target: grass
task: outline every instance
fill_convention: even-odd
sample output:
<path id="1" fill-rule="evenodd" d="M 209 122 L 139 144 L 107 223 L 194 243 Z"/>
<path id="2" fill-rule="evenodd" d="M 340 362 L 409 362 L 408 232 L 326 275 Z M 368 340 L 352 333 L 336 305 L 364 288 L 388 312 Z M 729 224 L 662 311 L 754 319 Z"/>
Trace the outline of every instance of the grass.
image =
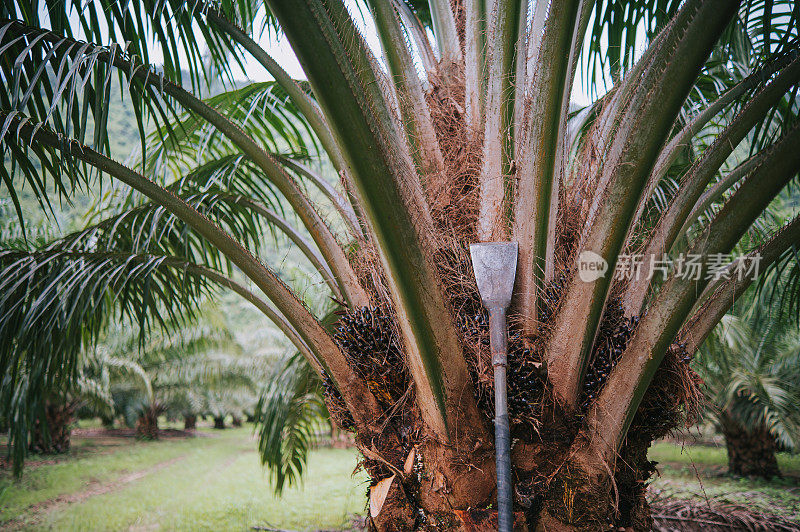
<path id="1" fill-rule="evenodd" d="M 715 466 L 727 468 L 727 456 L 724 446 L 708 445 L 683 445 L 664 441 L 660 441 L 651 447 L 649 455 L 650 459 L 660 462 L 679 463 L 685 463 L 685 467 L 689 468 L 691 464 L 706 466 Z M 800 454 L 791 455 L 786 453 L 779 453 L 777 457 L 780 469 L 786 474 L 800 474 Z"/>
<path id="2" fill-rule="evenodd" d="M 727 456 L 725 448 L 711 445 L 684 445 L 661 441 L 652 446 L 649 455 L 650 459 L 659 462 L 659 475 L 651 485 L 651 491 L 663 496 L 706 500 L 712 504 L 732 504 L 746 507 L 755 511 L 796 519 L 800 516 L 800 455 L 778 454 L 778 464 L 785 478 L 768 480 L 737 478 L 727 475 Z"/>
<path id="3" fill-rule="evenodd" d="M 366 476 L 351 476 L 358 457 L 354 450 L 320 449 L 311 454 L 305 485 L 286 489 L 282 498 L 274 497 L 265 472 L 259 462 L 249 428 L 221 431 L 204 431 L 211 436 L 148 442 L 131 442 L 126 445 L 105 446 L 96 454 L 87 454 L 78 449 L 74 458 L 54 464 L 35 466 L 26 471 L 21 481 L 15 482 L 5 474 L 0 480 L 0 524 L 28 530 L 148 530 L 160 528 L 171 530 L 245 530 L 255 526 L 296 529 L 340 528 L 348 524 L 352 515 L 364 511 Z M 145 472 L 141 478 L 134 478 L 137 472 Z"/>
<path id="4" fill-rule="evenodd" d="M 167 438 L 154 442 L 138 442 L 131 438 L 81 435 L 73 438 L 73 449 L 66 457 L 44 461 L 35 456 L 20 481 L 14 481 L 7 471 L 0 472 L 0 528 L 35 530 L 248 530 L 255 526 L 294 530 L 340 529 L 348 525 L 353 515 L 364 513 L 367 477 L 362 473 L 352 476 L 358 458 L 355 450 L 326 448 L 313 451 L 304 485 L 288 488 L 280 499 L 274 496 L 266 473 L 259 462 L 250 428 L 219 430 L 199 429 L 197 438 Z M 791 517 L 800 515 L 800 456 L 778 455 L 785 478 L 768 481 L 733 478 L 724 474 L 726 467 L 725 448 L 701 445 L 685 446 L 661 441 L 651 448 L 650 458 L 659 462 L 660 475 L 650 484 L 653 493 L 716 503 L 732 503 L 768 513 Z"/>

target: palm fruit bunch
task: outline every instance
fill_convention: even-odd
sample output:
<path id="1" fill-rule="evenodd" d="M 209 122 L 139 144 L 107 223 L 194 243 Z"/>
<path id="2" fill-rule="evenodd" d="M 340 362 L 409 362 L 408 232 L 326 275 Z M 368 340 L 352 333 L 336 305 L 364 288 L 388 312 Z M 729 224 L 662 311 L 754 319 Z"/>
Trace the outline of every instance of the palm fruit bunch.
<path id="1" fill-rule="evenodd" d="M 403 354 L 399 338 L 393 326 L 393 316 L 381 307 L 364 307 L 341 312 L 334 330 L 334 339 L 342 349 L 355 372 L 366 381 L 371 391 L 382 405 L 388 408 L 401 398 L 408 388 L 408 376 L 403 359 Z"/>
<path id="2" fill-rule="evenodd" d="M 346 406 L 342 397 L 331 378 L 326 373 L 322 380 L 323 395 L 330 415 L 333 420 L 340 429 L 348 431 L 355 429 L 355 423 L 351 413 Z"/>
<path id="3" fill-rule="evenodd" d="M 509 332 L 507 360 L 507 372 L 509 415 L 514 423 L 521 423 L 527 420 L 532 422 L 535 418 L 534 407 L 541 403 L 546 378 L 543 364 L 538 353 L 523 342 L 522 335 L 518 329 L 512 327 Z M 476 397 L 480 408 L 489 420 L 494 417 L 493 371 L 489 356 L 489 332 L 488 315 L 478 299 L 470 303 L 465 302 L 461 308 L 466 311 L 459 314 L 459 325 L 463 333 L 475 343 L 479 344 L 484 357 L 483 369 L 486 375 L 477 375 L 478 364 L 474 365 L 475 371 L 473 376 Z"/>
<path id="4" fill-rule="evenodd" d="M 545 366 L 536 352 L 523 344 L 521 332 L 512 329 L 509 336 L 509 347 L 507 359 L 507 371 L 509 415 L 513 423 L 535 422 L 536 416 L 536 407 L 541 404 L 545 389 L 546 377 Z"/>
<path id="5" fill-rule="evenodd" d="M 610 301 L 606 307 L 598 332 L 597 338 L 585 379 L 581 399 L 581 405 L 584 410 L 596 399 L 612 370 L 617 363 L 635 330 L 639 322 L 638 315 L 626 319 L 620 299 L 615 298 Z"/>

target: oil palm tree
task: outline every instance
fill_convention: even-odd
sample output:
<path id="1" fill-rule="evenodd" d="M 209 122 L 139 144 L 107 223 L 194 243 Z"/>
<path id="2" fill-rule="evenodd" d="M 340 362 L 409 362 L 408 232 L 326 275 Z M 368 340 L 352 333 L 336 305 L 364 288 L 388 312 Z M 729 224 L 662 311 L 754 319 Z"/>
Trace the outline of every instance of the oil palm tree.
<path id="1" fill-rule="evenodd" d="M 696 360 L 698 371 L 707 385 L 711 408 L 710 415 L 724 437 L 728 453 L 728 469 L 731 474 L 769 478 L 781 475 L 775 454 L 778 449 L 796 451 L 800 442 L 800 419 L 797 412 L 800 389 L 800 344 L 795 321 L 774 312 L 750 312 L 743 315 L 728 313 L 699 350 Z"/>
<path id="2" fill-rule="evenodd" d="M 201 306 L 203 317 L 190 324 L 183 323 L 180 331 L 175 333 L 151 332 L 144 346 L 139 343 L 141 336 L 134 327 L 116 328 L 114 341 L 106 341 L 101 347 L 106 354 L 101 363 L 108 368 L 108 388 L 112 395 L 125 398 L 118 402 L 117 409 L 135 427 L 139 436 L 146 439 L 158 439 L 158 419 L 162 414 L 172 417 L 209 413 L 222 418 L 228 414 L 240 416 L 245 409 L 253 409 L 258 399 L 256 391 L 267 379 L 271 365 L 271 359 L 262 355 L 246 353 L 226 327 L 219 309 L 206 303 Z"/>
<path id="3" fill-rule="evenodd" d="M 81 411 L 88 411 L 98 416 L 109 417 L 113 415 L 114 401 L 110 387 L 109 370 L 128 366 L 125 362 L 117 359 L 111 359 L 94 352 L 85 354 L 81 360 L 81 366 L 75 378 L 68 387 L 57 387 L 43 393 L 42 410 L 41 415 L 36 417 L 30 427 L 21 427 L 29 430 L 28 446 L 31 451 L 43 454 L 67 453 L 70 449 L 72 427 Z M 27 366 L 20 367 L 21 373 L 20 378 L 22 386 L 31 386 L 31 376 L 26 374 Z M 19 473 L 19 464 L 14 462 L 15 472 Z M 23 435 L 21 443 L 25 444 L 27 436 Z M 14 429 L 20 429 L 15 422 Z"/>
<path id="4" fill-rule="evenodd" d="M 371 480 L 370 520 L 379 529 L 492 527 L 495 482 L 488 331 L 465 248 L 471 242 L 513 240 L 520 246 L 509 346 L 516 520 L 546 529 L 649 528 L 650 518 L 643 488 L 653 469 L 645 456 L 648 445 L 691 413 L 696 381 L 686 362 L 751 279 L 731 275 L 758 255 L 765 269 L 798 243 L 800 219 L 772 225 L 762 213 L 797 175 L 798 6 L 795 2 L 701 0 L 641 2 L 399 1 L 290 0 L 198 2 L 152 0 L 76 2 L 4 4 L 0 40 L 2 75 L 0 130 L 7 156 L 2 179 L 12 198 L 23 181 L 47 204 L 48 192 L 68 198 L 72 190 L 108 177 L 132 189 L 108 220 L 42 248 L 4 252 L 0 322 L 2 368 L 14 390 L 14 368 L 27 359 L 41 380 L 70 378 L 75 346 L 91 336 L 112 307 L 146 321 L 164 313 L 191 313 L 194 299 L 215 285 L 234 290 L 273 319 L 325 383 L 327 408 L 340 426 L 353 431 Z M 321 274 L 341 315 L 331 330 L 310 309 L 257 255 L 266 225 L 287 233 Z M 110 79 L 116 71 L 141 124 L 142 154 L 134 167 L 110 159 L 104 131 Z M 745 240 L 749 255 L 712 274 L 705 260 L 691 277 L 678 268 L 659 278 L 610 275 L 637 250 L 643 250 L 642 270 L 658 270 L 662 252 L 719 258 Z M 233 73 L 248 57 L 268 70 L 275 82 L 248 85 L 205 99 L 201 87 Z M 308 83 L 294 81 L 255 40 L 264 30 L 287 38 L 307 76 Z M 594 88 L 592 105 L 576 110 L 569 99 L 580 72 Z M 309 156 L 327 160 L 342 181 L 339 189 L 323 179 Z M 380 55 L 369 49 L 359 26 L 368 19 L 380 40 Z M 588 260 L 607 274 L 587 282 L 580 266 Z M 37 402 L 35 390 L 16 394 L 20 412 Z M 164 55 L 160 71 L 149 66 L 155 43 Z M 232 266 L 256 288 L 245 286 Z"/>
<path id="5" fill-rule="evenodd" d="M 113 412 L 114 402 L 106 381 L 92 374 L 94 367 L 91 362 L 84 365 L 71 387 L 67 389 L 54 390 L 46 396 L 43 407 L 43 416 L 38 417 L 30 428 L 29 449 L 33 452 L 44 454 L 67 453 L 70 449 L 72 427 L 81 410 L 87 410 L 102 416 L 109 416 Z M 18 473 L 19 464 L 14 464 Z"/>

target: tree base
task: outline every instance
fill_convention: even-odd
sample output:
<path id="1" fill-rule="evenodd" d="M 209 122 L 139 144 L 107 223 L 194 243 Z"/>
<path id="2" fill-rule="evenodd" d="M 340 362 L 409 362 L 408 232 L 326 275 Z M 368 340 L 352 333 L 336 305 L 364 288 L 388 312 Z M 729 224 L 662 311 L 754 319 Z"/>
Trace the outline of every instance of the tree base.
<path id="1" fill-rule="evenodd" d="M 45 407 L 45 419 L 46 427 L 42 426 L 41 420 L 36 420 L 31 432 L 31 440 L 29 448 L 32 452 L 43 454 L 56 454 L 68 452 L 70 448 L 71 428 L 75 406 L 70 403 L 48 401 Z"/>
<path id="2" fill-rule="evenodd" d="M 493 509 L 470 509 L 426 512 L 421 508 L 416 508 L 396 474 L 380 481 L 370 488 L 369 507 L 369 529 L 381 532 L 396 532 L 414 530 L 460 530 L 472 532 L 489 532 L 496 531 L 498 527 L 498 512 Z M 514 530 L 520 532 L 528 531 L 525 512 L 517 511 L 514 516 Z"/>
<path id="3" fill-rule="evenodd" d="M 162 407 L 156 404 L 155 404 L 145 408 L 136 422 L 135 433 L 137 439 L 148 440 L 157 440 L 159 436 L 158 418 L 163 411 Z"/>
<path id="4" fill-rule="evenodd" d="M 582 450 L 582 445 L 522 444 L 515 452 L 525 454 L 526 460 L 515 471 L 515 530 L 591 532 L 621 529 L 643 531 L 652 529 L 651 511 L 645 496 L 646 481 L 655 471 L 654 464 L 646 458 L 650 440 L 645 436 L 627 440 L 617 461 L 613 481 L 609 475 L 614 465 L 604 464 Z M 479 469 L 491 473 L 492 465 L 473 457 L 475 467 L 458 470 L 449 469 L 450 475 L 444 474 L 446 463 L 469 461 L 465 456 L 457 460 L 447 456 L 448 447 L 430 444 L 416 447 L 406 460 L 403 470 L 374 483 L 369 494 L 369 518 L 371 530 L 384 531 L 407 530 L 447 530 L 480 531 L 497 529 L 496 497 L 494 478 L 486 474 L 469 476 Z"/>
<path id="5" fill-rule="evenodd" d="M 729 473 L 733 475 L 757 477 L 768 479 L 781 476 L 776 457 L 777 446 L 775 439 L 763 425 L 755 430 L 748 430 L 732 420 L 726 420 L 722 429 L 725 439 L 728 456 L 728 463 Z"/>

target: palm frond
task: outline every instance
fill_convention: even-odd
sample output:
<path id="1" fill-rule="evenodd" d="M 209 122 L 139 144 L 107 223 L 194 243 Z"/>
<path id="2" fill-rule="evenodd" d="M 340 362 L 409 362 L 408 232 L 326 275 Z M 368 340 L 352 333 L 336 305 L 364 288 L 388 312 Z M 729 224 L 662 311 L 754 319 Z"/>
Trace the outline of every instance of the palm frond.
<path id="1" fill-rule="evenodd" d="M 72 392 L 81 405 L 102 416 L 108 416 L 112 414 L 114 410 L 114 404 L 113 397 L 107 385 L 100 381 L 86 377 L 86 375 L 82 374 L 77 378 L 75 386 Z"/>
<path id="2" fill-rule="evenodd" d="M 96 343 L 98 336 L 113 316 L 137 324 L 143 331 L 158 326 L 169 329 L 178 326 L 194 315 L 197 303 L 212 289 L 208 280 L 168 266 L 165 257 L 104 252 L 84 253 L 56 249 L 43 251 L 0 250 L 0 337 L 6 339 L 0 348 L 0 367 L 6 376 L 0 389 L 3 416 L 27 426 L 43 399 L 52 390 L 73 388 L 80 377 L 79 355 L 82 349 Z M 20 465 L 26 449 L 25 433 L 13 432 L 8 440 L 16 463 Z"/>
<path id="3" fill-rule="evenodd" d="M 121 77 L 127 76 L 127 82 L 120 82 L 131 96 L 139 126 L 142 145 L 142 159 L 150 175 L 158 174 L 155 169 L 166 169 L 165 152 L 169 152 L 172 167 L 181 166 L 186 169 L 187 158 L 191 158 L 190 170 L 196 167 L 206 148 L 216 157 L 241 152 L 220 141 L 222 135 L 196 116 L 177 111 L 164 91 L 166 81 L 163 73 L 158 74 L 116 45 L 104 46 L 78 42 L 53 32 L 29 27 L 13 21 L 0 25 L 0 65 L 4 78 L 17 81 L 3 85 L 0 91 L 0 106 L 9 115 L 1 130 L 12 167 L 2 169 L 3 181 L 21 217 L 14 176 L 22 175 L 43 205 L 49 207 L 48 186 L 52 186 L 63 198 L 68 199 L 77 186 L 88 187 L 96 172 L 84 164 L 78 169 L 72 161 L 65 165 L 41 147 L 33 147 L 38 164 L 31 164 L 29 148 L 17 135 L 5 135 L 14 116 L 21 114 L 34 123 L 44 125 L 59 135 L 92 145 L 101 153 L 109 153 L 106 125 L 110 97 L 112 65 L 129 67 L 116 69 Z M 232 122 L 246 129 L 266 148 L 295 157 L 307 158 L 314 137 L 301 115 L 275 82 L 248 85 L 208 98 L 208 106 L 219 106 Z M 145 135 L 145 116 L 137 105 L 137 98 L 145 100 L 154 131 L 150 142 Z M 156 154 L 147 157 L 148 143 L 157 146 Z M 95 124 L 93 135 L 87 140 L 87 124 Z M 220 145 L 228 150 L 220 152 Z"/>
<path id="4" fill-rule="evenodd" d="M 765 270 L 758 280 L 755 292 L 755 300 L 760 304 L 754 305 L 754 309 L 775 309 L 777 318 L 788 319 L 796 324 L 800 324 L 800 246 L 795 246 L 786 251 L 782 256 Z"/>
<path id="5" fill-rule="evenodd" d="M 580 63 L 584 90 L 595 95 L 603 93 L 632 69 L 635 63 L 670 19 L 674 16 L 682 2 L 675 0 L 617 2 L 606 0 L 594 3 Z M 738 17 L 731 23 L 712 54 L 704 70 L 720 79 L 719 69 L 735 64 L 752 67 L 769 55 L 785 50 L 798 36 L 798 10 L 793 0 L 779 0 L 771 3 L 760 0 L 745 0 L 741 5 Z"/>
<path id="6" fill-rule="evenodd" d="M 328 416 L 327 410 L 321 394 L 321 383 L 309 365 L 298 355 L 293 355 L 276 365 L 275 369 L 268 381 L 256 408 L 256 421 L 258 425 L 259 440 L 258 444 L 262 463 L 269 468 L 271 478 L 276 494 L 280 494 L 286 486 L 296 484 L 302 477 L 309 452 L 314 442 L 316 432 L 320 430 Z"/>
<path id="7" fill-rule="evenodd" d="M 49 28 L 66 36 L 98 42 L 116 41 L 127 44 L 127 53 L 141 58 L 142 62 L 149 63 L 161 55 L 164 73 L 181 84 L 187 75 L 194 92 L 199 93 L 222 80 L 232 82 L 235 67 L 246 70 L 240 54 L 236 54 L 230 38 L 216 27 L 207 23 L 204 17 L 209 6 L 206 2 L 184 2 L 180 0 L 111 0 L 103 2 L 74 0 L 54 3 L 44 0 L 36 0 L 25 4 L 13 3 L 0 7 L 0 18 L 21 20 L 30 25 Z M 216 0 L 209 4 L 249 33 L 276 32 L 278 28 L 268 9 L 261 0 Z"/>
<path id="8" fill-rule="evenodd" d="M 259 143 L 263 149 L 277 155 L 303 160 L 319 153 L 315 135 L 300 112 L 277 82 L 249 83 L 203 100 L 206 104 L 223 114 Z M 242 153 L 220 131 L 195 115 L 183 113 L 174 117 L 167 126 L 175 133 L 164 139 L 157 131 L 148 136 L 150 147 L 144 160 L 146 173 L 158 175 L 171 170 L 174 175 L 184 174 L 186 169 L 196 167 L 198 163 L 212 161 L 222 156 Z"/>

